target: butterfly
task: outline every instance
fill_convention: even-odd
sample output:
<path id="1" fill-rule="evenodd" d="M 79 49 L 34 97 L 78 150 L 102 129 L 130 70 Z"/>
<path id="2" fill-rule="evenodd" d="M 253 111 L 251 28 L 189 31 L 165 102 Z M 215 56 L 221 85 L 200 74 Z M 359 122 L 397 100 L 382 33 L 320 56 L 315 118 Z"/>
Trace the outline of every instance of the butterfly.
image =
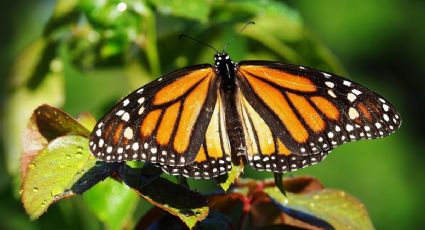
<path id="1" fill-rule="evenodd" d="M 272 61 L 243 61 L 234 63 L 226 52 L 217 52 L 214 57 L 215 65 L 207 64 L 195 65 L 174 71 L 136 90 L 117 103 L 97 124 L 90 137 L 90 150 L 100 161 L 117 162 L 139 160 L 156 164 L 169 174 L 195 178 L 213 178 L 226 173 L 232 169 L 232 162 L 242 162 L 256 169 L 280 173 L 292 171 L 321 162 L 333 148 L 346 142 L 384 137 L 398 129 L 401 123 L 400 115 L 388 101 L 373 91 L 340 76 L 306 67 Z"/>

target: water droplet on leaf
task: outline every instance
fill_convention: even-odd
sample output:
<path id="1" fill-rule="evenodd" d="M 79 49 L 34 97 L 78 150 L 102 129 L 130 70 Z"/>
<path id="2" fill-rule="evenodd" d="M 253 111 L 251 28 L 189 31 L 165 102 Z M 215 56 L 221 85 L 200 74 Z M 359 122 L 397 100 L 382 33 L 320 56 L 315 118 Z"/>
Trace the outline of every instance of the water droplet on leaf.
<path id="1" fill-rule="evenodd" d="M 33 190 L 33 192 L 38 192 L 40 190 L 36 187 L 34 187 Z"/>
<path id="2" fill-rule="evenodd" d="M 83 157 L 83 152 L 78 151 L 75 155 L 78 159 L 79 158 Z"/>
<path id="3" fill-rule="evenodd" d="M 41 203 L 41 207 L 45 207 L 47 203 L 47 200 L 45 200 Z"/>
<path id="4" fill-rule="evenodd" d="M 51 196 L 54 197 L 60 195 L 64 190 L 64 188 L 60 186 L 53 186 L 52 190 L 51 191 Z"/>
<path id="5" fill-rule="evenodd" d="M 30 163 L 28 166 L 29 169 L 33 169 L 37 167 L 36 166 L 34 163 Z"/>

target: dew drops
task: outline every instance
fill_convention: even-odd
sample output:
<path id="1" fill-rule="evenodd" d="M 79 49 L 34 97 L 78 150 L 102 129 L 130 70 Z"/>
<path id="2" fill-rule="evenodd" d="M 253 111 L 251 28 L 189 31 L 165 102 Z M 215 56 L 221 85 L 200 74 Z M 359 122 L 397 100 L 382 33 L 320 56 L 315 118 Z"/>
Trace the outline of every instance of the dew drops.
<path id="1" fill-rule="evenodd" d="M 61 194 L 64 190 L 64 188 L 60 186 L 56 186 L 58 185 L 54 186 L 53 187 L 51 191 L 51 196 L 54 197 L 55 197 Z"/>
<path id="2" fill-rule="evenodd" d="M 34 187 L 33 190 L 33 192 L 38 192 L 39 191 L 38 187 Z"/>
<path id="3" fill-rule="evenodd" d="M 29 169 L 35 169 L 36 167 L 37 166 L 33 163 L 30 163 L 28 166 Z"/>
<path id="4" fill-rule="evenodd" d="M 82 152 L 77 152 L 76 154 L 76 158 L 82 158 L 83 154 Z"/>
<path id="5" fill-rule="evenodd" d="M 67 156 L 66 154 L 66 159 L 69 160 L 73 157 L 69 154 Z"/>
<path id="6" fill-rule="evenodd" d="M 41 206 L 42 208 L 46 206 L 47 202 L 47 200 L 44 200 L 41 204 Z"/>
<path id="7" fill-rule="evenodd" d="M 83 147 L 79 146 L 77 148 L 77 153 L 82 153 L 83 151 Z"/>

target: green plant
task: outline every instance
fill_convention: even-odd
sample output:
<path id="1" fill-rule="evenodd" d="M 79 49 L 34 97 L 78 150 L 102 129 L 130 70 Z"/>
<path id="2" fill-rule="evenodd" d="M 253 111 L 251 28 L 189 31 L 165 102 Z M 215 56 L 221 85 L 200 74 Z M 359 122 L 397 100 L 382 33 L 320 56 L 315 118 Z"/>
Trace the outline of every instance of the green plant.
<path id="1" fill-rule="evenodd" d="M 99 117 L 118 98 L 127 92 L 153 79 L 162 73 L 194 63 L 210 62 L 211 51 L 185 41 L 177 40 L 179 33 L 188 33 L 218 47 L 231 38 L 246 21 L 253 19 L 256 23 L 255 29 L 246 30 L 243 36 L 229 47 L 229 52 L 237 59 L 272 59 L 307 65 L 341 74 L 343 70 L 331 53 L 309 33 L 297 12 L 283 3 L 275 1 L 184 1 L 185 8 L 181 7 L 182 1 L 176 0 L 146 1 L 74 1 L 59 1 L 41 37 L 28 46 L 18 59 L 14 67 L 12 88 L 6 116 L 7 124 L 22 124 L 9 129 L 16 133 L 26 130 L 24 153 L 21 164 L 22 195 L 25 208 L 32 218 L 40 216 L 50 204 L 63 198 L 82 193 L 84 202 L 100 221 L 112 229 L 136 225 L 139 198 L 130 187 L 155 206 L 183 220 L 191 228 L 198 221 L 206 219 L 202 224 L 208 224 L 209 217 L 221 224 L 231 224 L 231 214 L 220 211 L 208 212 L 207 200 L 212 203 L 225 198 L 224 204 L 236 199 L 243 206 L 250 203 L 245 201 L 256 197 L 259 204 L 265 203 L 276 208 L 278 213 L 310 213 L 309 218 L 301 219 L 306 223 L 323 227 L 340 226 L 339 214 L 331 213 L 323 216 L 311 209 L 309 199 L 316 193 L 323 194 L 329 192 L 321 189 L 288 192 L 288 199 L 299 206 L 293 207 L 285 204 L 286 200 L 277 193 L 272 182 L 240 182 L 227 194 L 219 196 L 205 196 L 169 181 L 170 177 L 163 179 L 154 167 L 135 163 L 130 166 L 97 162 L 87 149 L 87 138 L 96 120 L 85 113 L 75 120 L 61 111 L 49 106 L 42 106 L 36 109 L 27 128 L 22 123 L 23 118 L 14 115 L 22 112 L 29 117 L 34 109 L 43 102 L 62 107 L 73 115 L 87 110 Z M 16 172 L 18 157 L 16 147 L 20 140 L 12 138 L 8 143 L 8 164 L 10 173 Z M 349 208 L 362 219 L 352 218 L 350 224 L 361 223 L 360 228 L 373 228 L 364 209 Z M 220 182 L 223 189 L 227 190 L 237 176 Z M 358 203 L 350 197 L 340 203 L 358 207 Z M 179 193 L 178 200 L 173 195 L 175 191 Z M 289 224 L 286 219 L 279 224 Z M 331 194 L 343 194 L 339 191 Z M 319 218 L 322 222 L 313 222 Z M 181 45 L 187 48 L 180 50 Z"/>

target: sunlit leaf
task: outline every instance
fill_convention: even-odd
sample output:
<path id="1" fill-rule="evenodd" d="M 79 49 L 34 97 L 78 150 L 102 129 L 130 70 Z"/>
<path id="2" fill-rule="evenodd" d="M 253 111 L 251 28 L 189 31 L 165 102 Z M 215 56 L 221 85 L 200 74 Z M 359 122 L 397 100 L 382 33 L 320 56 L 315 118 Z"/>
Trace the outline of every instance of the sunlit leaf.
<path id="1" fill-rule="evenodd" d="M 265 189 L 265 192 L 274 200 L 279 204 L 284 212 L 297 212 L 306 214 L 316 218 L 315 222 L 322 220 L 326 221 L 336 229 L 374 229 L 371 221 L 363 204 L 358 201 L 357 199 L 343 191 L 330 189 L 325 189 L 302 194 L 287 193 L 287 198 L 281 194 L 277 187 L 270 187 Z"/>
<path id="2" fill-rule="evenodd" d="M 230 10 L 237 8 L 241 12 L 253 15 L 250 19 L 257 23 L 253 27 L 246 29 L 243 34 L 253 40 L 263 45 L 257 50 L 252 48 L 251 55 L 254 58 L 272 58 L 296 64 L 312 66 L 319 69 L 326 70 L 342 74 L 345 72 L 338 60 L 326 47 L 317 40 L 304 24 L 297 10 L 290 7 L 285 3 L 281 1 L 241 1 L 223 2 L 222 5 L 225 9 Z M 262 56 L 264 53 L 268 55 L 267 57 Z M 274 58 L 271 54 L 277 55 Z M 264 51 L 264 47 L 268 49 Z M 256 57 L 255 53 L 259 54 Z"/>
<path id="3" fill-rule="evenodd" d="M 126 185 L 111 178 L 109 178 L 93 187 L 83 195 L 85 201 L 88 206 L 99 219 L 110 229 L 122 229 L 129 225 L 130 219 L 138 203 L 139 197 L 133 190 Z"/>
<path id="4" fill-rule="evenodd" d="M 202 22 L 206 22 L 210 9 L 210 3 L 206 0 L 157 0 L 155 1 L 151 1 L 157 8 L 159 12 L 165 15 L 169 15 L 187 18 L 197 20 Z"/>
<path id="5" fill-rule="evenodd" d="M 208 214 L 209 209 L 205 198 L 199 193 L 191 191 L 185 187 L 174 184 L 167 180 L 162 178 L 158 178 L 154 180 L 150 180 L 147 182 L 141 179 L 141 170 L 126 167 L 124 171 L 120 174 L 125 183 L 139 193 L 141 196 L 154 205 L 181 219 L 190 229 L 199 221 L 205 219 Z"/>
<path id="6" fill-rule="evenodd" d="M 60 0 L 56 2 L 55 8 L 51 17 L 45 27 L 44 32 L 45 35 L 49 35 L 53 32 L 58 29 L 62 26 L 67 25 L 71 22 L 74 21 L 76 22 L 79 14 L 78 11 L 78 0 Z"/>
<path id="7" fill-rule="evenodd" d="M 42 105 L 35 110 L 24 133 L 23 144 L 23 152 L 21 158 L 21 178 L 25 176 L 27 170 L 27 166 L 34 156 L 47 145 L 49 140 L 68 134 L 75 134 L 89 137 L 90 132 L 77 121 L 67 114 L 57 108 L 47 105 Z"/>
<path id="8" fill-rule="evenodd" d="M 96 123 L 97 122 L 93 115 L 92 115 L 89 113 L 84 112 L 84 113 L 79 114 L 77 118 L 77 121 L 88 130 L 91 131 L 93 130 Z"/>
<path id="9" fill-rule="evenodd" d="M 25 209 L 32 219 L 35 219 L 42 215 L 52 203 L 64 197 L 72 195 L 71 189 L 74 183 L 78 181 L 89 169 L 93 167 L 96 161 L 88 148 L 88 139 L 81 136 L 64 136 L 53 140 L 48 145 L 35 156 L 29 164 L 25 178 L 23 180 L 22 191 L 22 200 Z"/>
<path id="10" fill-rule="evenodd" d="M 56 138 L 56 137 L 68 134 L 74 134 L 89 137 L 90 131 L 80 124 L 80 123 L 64 112 L 54 107 L 47 105 L 42 105 L 35 110 L 34 113 L 39 131 L 40 131 L 43 136 L 49 139 Z"/>
<path id="11" fill-rule="evenodd" d="M 227 191 L 230 187 L 235 181 L 235 180 L 239 179 L 240 174 L 243 172 L 244 166 L 243 164 L 237 165 L 232 163 L 232 169 L 226 175 L 225 174 L 223 179 L 219 179 L 219 184 L 221 188 L 225 191 Z"/>

